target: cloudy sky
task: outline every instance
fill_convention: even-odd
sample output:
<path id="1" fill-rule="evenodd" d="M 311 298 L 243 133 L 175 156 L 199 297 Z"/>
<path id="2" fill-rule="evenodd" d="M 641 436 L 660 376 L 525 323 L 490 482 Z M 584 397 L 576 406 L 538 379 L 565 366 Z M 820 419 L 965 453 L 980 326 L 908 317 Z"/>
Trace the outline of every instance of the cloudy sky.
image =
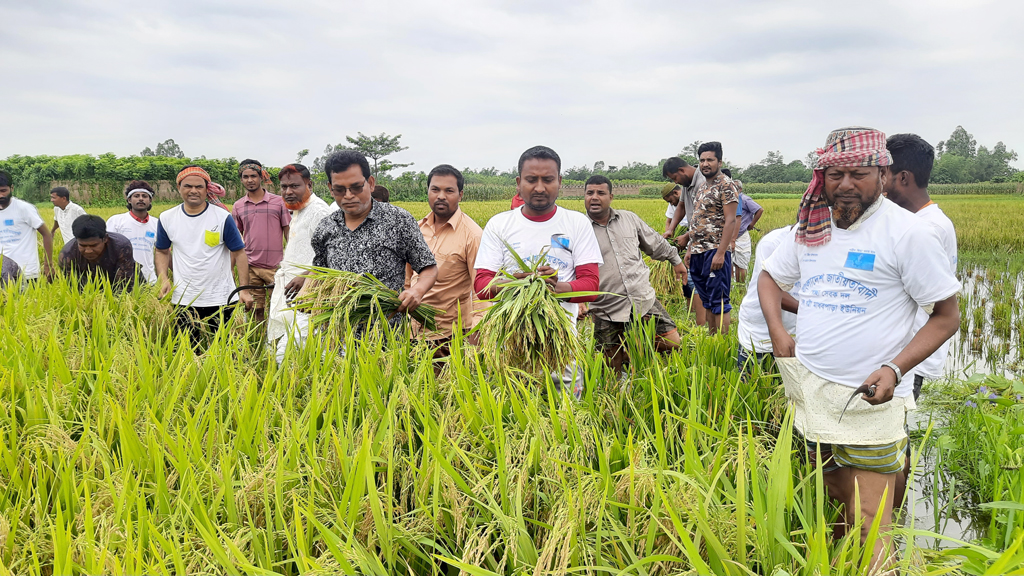
<path id="1" fill-rule="evenodd" d="M 721 140 L 728 161 L 742 165 L 760 160 L 768 150 L 780 150 L 788 160 L 804 158 L 834 128 L 850 124 L 874 126 L 889 133 L 913 131 L 935 144 L 960 124 L 988 147 L 1001 140 L 1024 157 L 1023 1 L 780 2 L 411 0 L 159 1 L 0 0 L 0 66 L 4 87 L 0 94 L 0 156 L 113 152 L 125 156 L 172 137 L 189 156 L 255 158 L 279 167 L 307 147 L 315 154 L 357 132 L 400 134 L 408 150 L 393 158 L 425 171 L 441 161 L 459 166 L 512 168 L 522 150 L 539 143 L 554 147 L 566 166 L 594 163 L 656 162 L 694 141 Z"/>

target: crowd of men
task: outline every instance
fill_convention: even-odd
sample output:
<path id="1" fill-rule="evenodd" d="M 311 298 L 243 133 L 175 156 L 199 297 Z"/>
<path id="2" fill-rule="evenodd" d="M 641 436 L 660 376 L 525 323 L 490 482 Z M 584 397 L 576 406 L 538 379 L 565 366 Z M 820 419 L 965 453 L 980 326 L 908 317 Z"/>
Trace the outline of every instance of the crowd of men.
<path id="1" fill-rule="evenodd" d="M 865 535 L 877 513 L 884 531 L 891 523 L 892 503 L 901 501 L 907 475 L 906 411 L 913 409 L 924 379 L 941 377 L 948 341 L 958 326 L 955 232 L 951 223 L 926 193 L 935 150 L 917 135 L 903 134 L 890 137 L 869 128 L 846 128 L 830 133 L 792 225 L 763 234 L 750 267 L 751 234 L 764 211 L 722 167 L 723 145 L 709 141 L 698 148 L 698 167 L 672 156 L 664 164 L 665 230 L 657 232 L 633 212 L 614 208 L 614 184 L 600 174 L 585 181 L 585 214 L 558 206 L 562 163 L 555 150 L 538 145 L 521 154 L 512 209 L 492 217 L 483 228 L 460 209 L 465 181 L 460 170 L 440 164 L 427 175 L 429 212 L 420 219 L 387 202 L 387 189 L 377 185 L 365 156 L 353 150 L 329 155 L 324 167 L 333 205 L 314 195 L 310 171 L 298 163 L 279 170 L 280 196 L 268 190 L 269 174 L 256 159 L 240 162 L 239 179 L 246 193 L 228 211 L 220 200 L 224 192 L 199 165 L 186 166 L 175 178 L 182 203 L 156 217 L 149 214 L 155 193 L 149 183 L 133 180 L 124 191 L 128 210 L 105 221 L 73 203 L 66 188 L 52 190 L 56 226 L 64 241 L 57 260 L 61 270 L 84 281 L 99 275 L 120 288 L 149 281 L 179 309 L 179 324 L 195 337 L 200 327 L 220 322 L 223 308 L 236 298 L 264 321 L 279 363 L 291 347 L 301 347 L 310 334 L 309 318 L 288 304 L 305 286 L 304 269 L 310 265 L 372 275 L 399 294 L 402 313 L 427 303 L 442 310 L 435 331 L 415 330 L 442 354 L 455 332 L 468 333 L 480 319 L 486 300 L 501 290 L 500 271 L 523 277 L 512 251 L 529 263 L 546 258 L 539 270 L 555 293 L 593 293 L 566 300 L 562 307 L 573 322 L 586 314 L 593 320 L 595 343 L 621 375 L 629 362 L 626 339 L 637 323 L 653 325 L 656 349 L 667 352 L 681 345 L 676 323 L 655 294 L 643 256 L 670 262 L 697 322 L 713 334 L 730 331 L 732 277 L 741 282 L 752 267 L 739 317 L 737 367 L 746 373 L 777 366 L 794 410 L 795 428 L 806 443 L 808 457 L 821 464 L 830 496 L 845 504 L 845 526 L 853 526 L 859 509 Z M 4 278 L 51 276 L 52 236 L 34 206 L 11 196 L 12 178 L 0 171 L 0 241 Z M 568 366 L 561 382 L 579 398 L 583 388 L 582 374 Z M 43 240 L 43 263 L 39 263 L 36 234 Z"/>

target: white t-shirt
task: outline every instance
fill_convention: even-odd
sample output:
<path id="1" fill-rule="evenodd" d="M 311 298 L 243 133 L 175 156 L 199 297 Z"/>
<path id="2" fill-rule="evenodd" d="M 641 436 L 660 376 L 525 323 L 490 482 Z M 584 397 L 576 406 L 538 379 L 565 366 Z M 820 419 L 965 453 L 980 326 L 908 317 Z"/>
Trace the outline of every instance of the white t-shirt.
<path id="1" fill-rule="evenodd" d="M 581 213 L 558 207 L 550 219 L 543 222 L 535 222 L 525 217 L 520 208 L 498 214 L 491 218 L 484 229 L 475 264 L 476 268 L 497 272 L 503 269 L 511 274 L 521 271 L 503 241 L 507 242 L 523 260 L 529 263 L 535 262 L 543 251 L 550 247 L 546 256 L 546 263 L 557 271 L 559 281 L 568 282 L 575 280 L 575 267 L 586 264 L 603 264 L 602 255 L 590 219 Z M 579 304 L 564 301 L 560 303 L 575 322 Z"/>
<path id="2" fill-rule="evenodd" d="M 667 204 L 666 214 L 665 215 L 667 219 L 673 218 L 677 205 Z M 686 217 L 684 216 L 679 225 L 687 228 L 688 224 Z"/>
<path id="3" fill-rule="evenodd" d="M 27 279 L 34 279 L 40 276 L 40 267 L 38 246 L 36 238 L 37 229 L 44 224 L 35 206 L 18 198 L 11 198 L 11 202 L 6 209 L 0 210 L 0 253 L 17 263 L 21 268 L 23 277 Z"/>
<path id="4" fill-rule="evenodd" d="M 784 227 L 766 233 L 757 244 L 753 268 L 750 274 L 746 293 L 740 305 L 738 332 L 739 343 L 748 351 L 752 350 L 758 353 L 772 353 L 772 347 L 768 327 L 760 307 L 757 285 L 763 263 L 776 249 L 783 242 L 794 242 L 794 227 Z M 790 312 L 782 311 L 782 323 L 789 334 L 796 334 L 796 315 Z M 797 299 L 799 282 L 790 293 Z"/>
<path id="5" fill-rule="evenodd" d="M 68 204 L 64 209 L 54 206 L 54 218 L 57 223 L 65 245 L 74 240 L 73 231 L 73 223 L 77 218 L 86 214 L 86 211 L 80 206 L 70 200 Z"/>
<path id="6" fill-rule="evenodd" d="M 951 272 L 956 273 L 958 257 L 958 251 L 956 235 L 953 224 L 950 220 L 937 205 L 931 204 L 915 214 L 932 225 L 936 232 L 948 258 Z M 919 374 L 929 379 L 940 379 L 945 373 L 944 368 L 951 340 L 947 340 L 930 356 L 913 369 L 910 376 L 904 376 L 913 379 L 913 374 Z M 915 318 L 913 334 L 916 334 L 927 321 L 929 316 L 923 309 L 919 309 Z"/>
<path id="7" fill-rule="evenodd" d="M 801 363 L 819 377 L 850 387 L 857 387 L 884 362 L 893 360 L 912 338 L 914 320 L 919 308 L 945 299 L 959 292 L 960 283 L 950 270 L 947 256 L 933 228 L 916 216 L 900 208 L 886 198 L 877 211 L 857 224 L 854 230 L 843 230 L 833 225 L 831 241 L 824 246 L 812 247 L 784 241 L 761 266 L 780 284 L 793 284 L 799 280 L 796 355 Z M 903 397 L 911 395 L 913 380 L 904 379 L 894 395 Z"/>
<path id="8" fill-rule="evenodd" d="M 107 231 L 121 234 L 132 242 L 134 260 L 139 264 L 147 281 L 154 284 L 157 279 L 154 263 L 154 248 L 158 226 L 158 218 L 150 215 L 146 223 L 139 222 L 129 212 L 112 215 L 107 222 Z"/>
<path id="9" fill-rule="evenodd" d="M 244 249 L 244 244 L 231 214 L 218 206 L 209 204 L 202 213 L 192 216 L 184 212 L 182 204 L 163 212 L 158 222 L 157 242 L 154 247 L 162 249 L 171 248 L 172 253 L 174 288 L 172 303 L 185 306 L 202 307 L 225 306 L 229 295 L 235 288 L 230 257 L 231 252 Z"/>
<path id="10" fill-rule="evenodd" d="M 333 201 L 329 206 L 329 210 L 332 212 L 339 210 L 340 208 L 337 202 L 338 201 Z"/>

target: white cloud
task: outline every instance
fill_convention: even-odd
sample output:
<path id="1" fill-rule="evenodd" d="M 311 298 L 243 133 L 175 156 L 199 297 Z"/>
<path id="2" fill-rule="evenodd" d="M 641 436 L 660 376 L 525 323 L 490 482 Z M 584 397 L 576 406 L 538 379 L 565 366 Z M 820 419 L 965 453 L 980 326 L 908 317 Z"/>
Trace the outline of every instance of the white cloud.
<path id="1" fill-rule="evenodd" d="M 1024 120 L 1017 114 L 1024 81 L 1017 72 L 1024 48 L 1019 30 L 1024 4 L 1010 1 L 977 3 L 911 1 L 900 3 L 724 2 L 716 3 L 595 0 L 591 2 L 380 1 L 192 2 L 54 1 L 0 4 L 0 68 L 6 89 L 0 92 L 0 158 L 13 154 L 132 153 L 173 137 L 188 155 L 255 157 L 275 166 L 293 160 L 296 151 L 309 147 L 314 154 L 354 133 L 400 133 L 410 149 L 395 158 L 425 170 L 442 161 L 460 166 L 513 166 L 521 150 L 541 142 L 557 149 L 567 166 L 595 162 L 657 161 L 695 140 L 722 140 L 728 160 L 742 165 L 759 160 L 771 149 L 797 160 L 822 142 L 830 129 L 849 124 L 871 125 L 889 132 L 915 131 L 934 143 L 962 124 L 988 147 L 1001 140 L 1024 156 Z"/>

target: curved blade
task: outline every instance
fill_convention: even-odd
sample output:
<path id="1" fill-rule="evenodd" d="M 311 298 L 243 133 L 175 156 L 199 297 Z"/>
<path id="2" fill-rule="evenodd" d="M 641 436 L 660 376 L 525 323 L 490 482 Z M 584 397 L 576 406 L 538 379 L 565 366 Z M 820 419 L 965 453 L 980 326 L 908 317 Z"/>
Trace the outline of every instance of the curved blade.
<path id="1" fill-rule="evenodd" d="M 854 398 L 859 395 L 865 394 L 869 397 L 873 397 L 875 392 L 875 386 L 861 385 L 852 393 L 845 406 L 839 418 L 838 422 L 842 423 L 841 422 L 843 416 Z"/>

